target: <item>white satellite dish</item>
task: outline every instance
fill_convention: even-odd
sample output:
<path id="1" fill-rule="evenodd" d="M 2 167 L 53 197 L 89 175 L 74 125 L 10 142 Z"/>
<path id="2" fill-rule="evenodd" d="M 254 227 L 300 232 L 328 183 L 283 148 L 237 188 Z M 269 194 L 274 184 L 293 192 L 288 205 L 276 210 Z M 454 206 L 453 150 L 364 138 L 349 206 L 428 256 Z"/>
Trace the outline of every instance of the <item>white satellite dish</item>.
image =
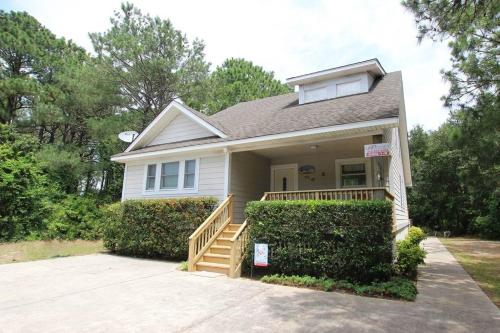
<path id="1" fill-rule="evenodd" d="M 121 132 L 118 136 L 120 140 L 130 143 L 131 142 L 138 136 L 138 132 L 134 131 L 126 131 L 125 132 Z"/>

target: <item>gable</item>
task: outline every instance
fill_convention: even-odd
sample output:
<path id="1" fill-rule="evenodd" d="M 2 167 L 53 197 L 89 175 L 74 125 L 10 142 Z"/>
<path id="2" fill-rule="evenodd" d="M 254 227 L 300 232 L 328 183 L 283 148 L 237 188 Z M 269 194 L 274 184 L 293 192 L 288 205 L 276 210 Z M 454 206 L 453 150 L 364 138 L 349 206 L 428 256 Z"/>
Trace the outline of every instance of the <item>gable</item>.
<path id="1" fill-rule="evenodd" d="M 163 144 L 195 139 L 204 138 L 214 136 L 212 132 L 207 129 L 181 113 L 179 114 L 158 133 L 147 145 L 148 146 Z"/>
<path id="2" fill-rule="evenodd" d="M 170 143 L 182 141 L 216 136 L 224 139 L 228 136 L 213 124 L 216 124 L 208 119 L 208 117 L 194 110 L 189 108 L 174 100 L 150 123 L 128 147 L 124 152 L 130 152 L 144 147 L 148 145 L 163 143 Z M 183 117 L 178 120 L 178 126 L 168 126 L 179 116 Z"/>

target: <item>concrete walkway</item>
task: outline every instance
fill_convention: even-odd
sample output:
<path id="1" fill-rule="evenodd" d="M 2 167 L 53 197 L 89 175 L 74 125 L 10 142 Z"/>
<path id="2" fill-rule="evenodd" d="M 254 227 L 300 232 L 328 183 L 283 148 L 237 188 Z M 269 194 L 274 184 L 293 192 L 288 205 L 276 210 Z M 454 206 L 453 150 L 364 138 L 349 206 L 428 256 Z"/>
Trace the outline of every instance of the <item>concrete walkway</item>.
<path id="1" fill-rule="evenodd" d="M 206 273 L 192 274 L 176 270 L 178 264 L 158 261 L 136 259 L 102 254 L 14 264 L 0 265 L 0 332 L 234 332 L 471 332 L 500 332 L 500 312 L 488 299 L 437 239 L 430 238 L 424 245 L 429 253 L 426 266 L 422 267 L 419 285 L 420 294 L 415 303 L 362 297 L 340 293 L 327 293 L 295 288 L 270 285 L 244 279 L 233 279 Z"/>

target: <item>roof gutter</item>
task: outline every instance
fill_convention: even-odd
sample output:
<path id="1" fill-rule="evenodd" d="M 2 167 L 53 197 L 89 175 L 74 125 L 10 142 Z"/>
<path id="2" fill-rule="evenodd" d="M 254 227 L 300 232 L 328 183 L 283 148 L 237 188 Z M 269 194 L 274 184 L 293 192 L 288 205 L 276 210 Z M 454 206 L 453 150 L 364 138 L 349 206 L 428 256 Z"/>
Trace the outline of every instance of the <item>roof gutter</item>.
<path id="1" fill-rule="evenodd" d="M 183 147 L 166 150 L 163 150 L 126 155 L 116 155 L 111 157 L 111 161 L 122 162 L 144 158 L 153 157 L 170 154 L 190 152 L 194 152 L 213 149 L 220 149 L 244 145 L 258 145 L 272 141 L 297 138 L 297 139 L 309 136 L 343 131 L 358 130 L 373 130 L 374 127 L 382 128 L 393 127 L 397 127 L 399 123 L 398 117 L 387 118 L 368 121 L 345 124 L 330 126 L 277 134 L 268 135 L 250 138 L 214 143 Z"/>

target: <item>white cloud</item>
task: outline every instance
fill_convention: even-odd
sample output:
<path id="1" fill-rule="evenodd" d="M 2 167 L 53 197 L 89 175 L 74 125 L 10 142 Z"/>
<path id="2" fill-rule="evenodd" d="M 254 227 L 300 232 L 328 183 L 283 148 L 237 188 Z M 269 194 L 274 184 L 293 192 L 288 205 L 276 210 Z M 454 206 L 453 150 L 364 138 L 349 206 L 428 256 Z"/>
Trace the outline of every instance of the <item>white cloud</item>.
<path id="1" fill-rule="evenodd" d="M 446 119 L 448 112 L 442 107 L 441 96 L 446 93 L 448 88 L 439 74 L 440 69 L 449 67 L 449 52 L 446 45 L 425 41 L 419 46 L 416 40 L 416 31 L 412 14 L 405 11 L 398 1 L 363 0 L 341 1 L 281 1 L 265 0 L 243 1 L 161 1 L 135 0 L 135 4 L 145 13 L 170 19 L 175 27 L 186 33 L 190 39 L 197 37 L 205 40 L 207 59 L 216 66 L 229 57 L 242 57 L 250 60 L 268 70 L 273 70 L 280 79 L 365 59 L 377 57 L 387 71 L 402 70 L 409 126 L 422 123 L 427 129 L 435 129 Z M 85 1 L 40 1 L 29 0 L 8 2 L 2 6 L 9 10 L 26 10 L 59 36 L 64 36 L 91 50 L 88 32 L 103 32 L 110 26 L 109 17 L 120 8 L 120 1 L 89 0 Z"/>

